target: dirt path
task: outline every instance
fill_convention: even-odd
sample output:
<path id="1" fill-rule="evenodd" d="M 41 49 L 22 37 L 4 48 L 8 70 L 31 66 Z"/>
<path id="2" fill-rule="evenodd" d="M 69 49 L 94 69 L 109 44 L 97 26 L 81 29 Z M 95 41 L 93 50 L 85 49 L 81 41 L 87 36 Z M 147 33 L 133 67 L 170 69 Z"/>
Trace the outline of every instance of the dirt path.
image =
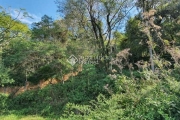
<path id="1" fill-rule="evenodd" d="M 27 82 L 26 86 L 21 86 L 5 87 L 0 87 L 0 93 L 11 94 L 17 95 L 22 93 L 28 90 L 41 89 L 45 87 L 50 84 L 58 84 L 56 83 L 67 81 L 71 76 L 75 76 L 78 75 L 79 72 L 82 71 L 82 66 L 80 66 L 76 72 L 72 72 L 67 74 L 62 77 L 62 80 L 52 79 L 45 80 L 41 80 L 37 85 L 35 85 L 29 82 Z"/>

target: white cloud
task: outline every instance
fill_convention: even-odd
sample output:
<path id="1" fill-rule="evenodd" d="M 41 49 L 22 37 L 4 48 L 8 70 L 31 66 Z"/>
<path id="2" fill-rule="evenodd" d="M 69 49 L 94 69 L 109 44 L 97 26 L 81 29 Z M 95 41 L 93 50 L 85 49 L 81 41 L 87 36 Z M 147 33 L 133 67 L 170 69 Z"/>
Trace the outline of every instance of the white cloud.
<path id="1" fill-rule="evenodd" d="M 26 11 L 18 9 L 11 9 L 10 11 L 10 15 L 14 18 L 18 19 L 19 20 L 23 23 L 30 25 L 34 22 L 39 22 L 41 19 L 42 18 L 34 14 L 30 13 L 29 13 Z M 24 16 L 25 11 L 27 14 Z"/>

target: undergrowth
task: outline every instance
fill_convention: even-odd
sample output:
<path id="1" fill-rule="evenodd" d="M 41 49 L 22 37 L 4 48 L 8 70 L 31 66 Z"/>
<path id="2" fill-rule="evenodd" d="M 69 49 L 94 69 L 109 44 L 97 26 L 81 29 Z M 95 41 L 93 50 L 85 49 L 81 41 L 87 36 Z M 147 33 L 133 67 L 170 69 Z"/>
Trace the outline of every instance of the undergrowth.
<path id="1" fill-rule="evenodd" d="M 12 98 L 5 95 L 1 95 L 0 98 L 1 115 L 9 115 L 13 114 L 21 116 L 36 115 L 51 119 L 70 120 L 115 120 L 119 119 L 124 120 L 178 120 L 180 117 L 180 82 L 178 78 L 179 71 L 177 67 L 171 71 L 159 70 L 159 74 L 152 73 L 147 69 L 140 71 L 131 71 L 133 76 L 124 75 L 123 73 L 113 73 L 106 75 L 103 73 L 97 73 L 97 72 L 94 66 L 86 66 L 82 72 L 64 83 L 60 83 L 55 85 L 50 85 L 40 90 L 34 90 L 25 92 Z"/>

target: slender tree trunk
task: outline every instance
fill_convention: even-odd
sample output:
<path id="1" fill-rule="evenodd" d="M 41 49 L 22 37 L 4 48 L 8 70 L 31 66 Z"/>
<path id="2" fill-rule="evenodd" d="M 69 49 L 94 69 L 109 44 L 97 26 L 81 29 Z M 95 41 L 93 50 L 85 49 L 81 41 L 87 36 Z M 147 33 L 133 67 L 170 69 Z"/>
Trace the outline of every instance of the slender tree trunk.
<path id="1" fill-rule="evenodd" d="M 107 58 L 105 57 L 109 55 L 108 50 L 105 46 L 103 35 L 101 26 L 98 22 L 100 21 L 97 21 L 94 17 L 92 13 L 93 13 L 92 8 L 91 6 L 90 8 L 89 15 L 90 15 L 92 27 L 93 27 L 93 31 L 95 35 L 95 38 L 97 42 L 99 49 L 98 47 L 99 51 L 98 49 L 99 53 L 100 56 L 101 54 L 104 59 L 103 66 L 104 66 L 106 71 L 108 70 L 109 66 L 108 60 L 106 59 Z"/>
<path id="2" fill-rule="evenodd" d="M 152 46 L 150 44 L 149 50 L 150 58 L 151 66 L 151 70 L 154 72 L 155 71 L 153 58 Z"/>
<path id="3" fill-rule="evenodd" d="M 26 73 L 25 84 L 25 90 L 27 90 L 27 71 L 26 69 Z"/>
<path id="4" fill-rule="evenodd" d="M 150 36 L 150 31 L 148 31 L 147 35 L 150 42 L 149 45 L 149 51 L 150 57 L 151 69 L 154 73 L 155 70 L 153 58 L 153 40 L 151 34 Z"/>

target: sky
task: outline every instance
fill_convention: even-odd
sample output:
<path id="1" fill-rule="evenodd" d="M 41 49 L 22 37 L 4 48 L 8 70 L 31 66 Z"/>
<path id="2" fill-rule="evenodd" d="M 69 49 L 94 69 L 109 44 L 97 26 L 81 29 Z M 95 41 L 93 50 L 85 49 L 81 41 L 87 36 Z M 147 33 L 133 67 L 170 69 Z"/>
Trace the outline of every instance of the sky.
<path id="1" fill-rule="evenodd" d="M 56 0 L 0 0 L 0 6 L 1 6 L 7 10 L 13 17 L 17 17 L 18 13 L 17 10 L 21 10 L 19 9 L 22 8 L 26 10 L 31 17 L 33 17 L 33 19 L 31 18 L 23 17 L 23 14 L 22 14 L 17 18 L 24 23 L 28 24 L 29 27 L 33 22 L 38 22 L 40 21 L 42 16 L 46 14 L 47 15 L 53 18 L 54 20 L 59 18 L 59 13 L 55 12 L 57 11 L 57 7 L 54 1 Z"/>
<path id="2" fill-rule="evenodd" d="M 57 6 L 54 1 L 56 0 L 0 0 L 0 6 L 7 9 L 8 12 L 9 10 L 10 15 L 16 18 L 18 16 L 18 12 L 15 10 L 20 10 L 20 8 L 22 8 L 26 10 L 31 17 L 33 17 L 33 19 L 27 17 L 23 17 L 23 14 L 21 14 L 18 18 L 20 21 L 26 24 L 31 28 L 31 24 L 34 22 L 38 22 L 41 21 L 41 17 L 46 14 L 47 15 L 53 18 L 53 20 L 59 19 L 60 14 L 57 11 Z M 137 13 L 137 9 L 135 8 L 131 11 L 130 15 L 133 16 Z M 124 25 L 121 30 L 122 31 L 126 30 L 125 29 Z M 125 23 L 124 24 L 125 26 Z"/>

